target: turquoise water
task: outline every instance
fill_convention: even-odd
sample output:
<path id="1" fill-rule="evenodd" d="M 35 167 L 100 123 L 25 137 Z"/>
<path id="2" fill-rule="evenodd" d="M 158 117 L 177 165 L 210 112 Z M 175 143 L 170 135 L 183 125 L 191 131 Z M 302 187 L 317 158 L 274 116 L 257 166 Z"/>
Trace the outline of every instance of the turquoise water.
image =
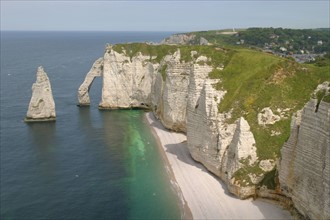
<path id="1" fill-rule="evenodd" d="M 144 112 L 137 110 L 111 111 L 99 111 L 97 106 L 100 99 L 101 79 L 96 79 L 91 91 L 91 107 L 77 108 L 77 90 L 94 61 L 103 54 L 103 48 L 106 42 L 114 43 L 118 42 L 159 40 L 166 37 L 168 33 L 36 33 L 26 33 L 1 33 L 1 83 L 0 176 L 1 219 L 153 219 L 180 219 L 180 211 L 176 193 L 172 188 L 159 147 L 144 118 Z M 23 122 L 31 95 L 31 87 L 35 79 L 37 65 L 43 65 L 51 81 L 57 114 L 57 121 L 53 123 L 39 123 L 27 124 Z"/>

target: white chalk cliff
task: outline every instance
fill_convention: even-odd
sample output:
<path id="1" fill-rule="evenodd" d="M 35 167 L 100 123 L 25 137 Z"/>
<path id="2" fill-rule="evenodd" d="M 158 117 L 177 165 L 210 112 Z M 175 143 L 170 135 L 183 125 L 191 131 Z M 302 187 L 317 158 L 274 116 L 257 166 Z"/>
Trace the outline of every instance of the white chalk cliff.
<path id="1" fill-rule="evenodd" d="M 160 73 L 155 77 L 154 84 L 152 87 L 152 109 L 160 119 L 165 127 L 177 131 L 186 131 L 186 111 L 187 105 L 189 77 L 191 70 L 191 63 L 180 62 L 181 57 L 180 50 L 177 50 L 173 55 L 169 55 L 165 57 L 158 69 L 159 70 L 163 69 L 163 77 Z"/>
<path id="2" fill-rule="evenodd" d="M 84 81 L 81 85 L 78 90 L 78 97 L 79 105 L 83 106 L 87 106 L 90 105 L 89 91 L 93 82 L 95 78 L 95 77 L 99 77 L 102 76 L 103 68 L 103 58 L 100 58 L 96 60 L 93 65 L 89 72 L 87 74 Z"/>
<path id="3" fill-rule="evenodd" d="M 51 85 L 48 77 L 42 66 L 37 68 L 36 81 L 32 87 L 32 95 L 25 120 L 26 122 L 43 121 L 52 121 L 56 119 L 55 104 L 52 93 Z"/>
<path id="4" fill-rule="evenodd" d="M 122 53 L 116 52 L 111 45 L 108 45 L 103 58 L 98 59 L 88 73 L 85 80 L 78 90 L 79 105 L 85 105 L 89 103 L 89 98 L 85 99 L 81 97 L 88 97 L 88 91 L 94 78 L 99 75 L 103 76 L 102 99 L 99 105 L 100 109 L 134 108 L 144 108 L 151 109 L 164 126 L 172 130 L 187 133 L 188 147 L 193 158 L 203 164 L 212 172 L 223 179 L 228 185 L 231 192 L 242 198 L 246 198 L 255 194 L 255 183 L 250 185 L 241 185 L 240 181 L 232 176 L 238 169 L 253 165 L 257 162 L 255 142 L 253 135 L 246 120 L 242 118 L 233 124 L 228 124 L 224 121 L 229 114 L 218 114 L 218 106 L 227 91 L 218 91 L 212 87 L 220 80 L 208 78 L 208 74 L 213 70 L 212 66 L 207 65 L 208 58 L 200 55 L 195 51 L 191 53 L 192 61 L 186 62 L 182 60 L 180 50 L 165 56 L 159 63 L 152 60 L 155 58 L 138 53 L 131 58 L 124 49 Z"/>
<path id="5" fill-rule="evenodd" d="M 196 51 L 191 51 L 192 61 L 186 62 L 182 60 L 180 50 L 165 56 L 157 63 L 155 57 L 144 55 L 139 52 L 132 56 L 127 55 L 125 49 L 118 53 L 111 46 L 107 46 L 104 56 L 96 62 L 98 67 L 92 67 L 78 93 L 78 97 L 85 97 L 93 77 L 99 75 L 103 76 L 102 99 L 98 107 L 105 109 L 128 108 L 144 108 L 152 110 L 164 126 L 172 130 L 186 133 L 189 152 L 194 159 L 200 162 L 210 171 L 221 178 L 228 186 L 229 191 L 241 198 L 247 198 L 255 195 L 258 184 L 262 181 L 265 174 L 273 170 L 275 166 L 274 158 L 260 160 L 257 156 L 256 142 L 254 136 L 246 119 L 242 116 L 233 123 L 227 123 L 231 116 L 231 112 L 219 113 L 218 107 L 227 91 L 215 89 L 215 85 L 220 79 L 210 79 L 209 74 L 215 67 L 208 65 L 208 58 L 203 56 Z M 314 109 L 305 112 L 319 119 L 303 121 L 301 125 L 292 129 L 292 136 L 282 151 L 282 159 L 280 173 L 281 187 L 289 191 L 284 193 L 291 198 L 299 211 L 306 214 L 308 209 L 319 209 L 323 213 L 315 215 L 307 215 L 313 217 L 328 216 L 329 210 L 329 199 L 324 198 L 329 194 L 329 103 L 321 102 L 317 114 Z M 259 115 L 259 123 L 263 126 L 276 123 L 280 118 L 269 109 L 265 107 Z M 308 208 L 310 204 L 302 199 L 300 195 L 312 200 L 318 205 Z M 305 169 L 307 180 L 300 184 L 301 169 Z M 318 165 L 314 169 L 303 165 L 307 160 Z M 310 180 L 314 177 L 315 180 L 322 179 L 318 184 Z M 308 144 L 302 150 L 296 151 L 303 144 Z M 85 104 L 84 99 L 79 98 L 80 104 Z M 309 190 L 312 186 L 317 186 L 315 190 Z M 318 143 L 314 149 L 313 140 Z M 254 169 L 259 170 L 258 174 L 254 173 Z M 313 197 L 307 195 L 310 191 Z M 306 115 L 306 119 L 311 116 Z"/>
<path id="6" fill-rule="evenodd" d="M 151 86 L 154 69 L 153 65 L 149 62 L 150 56 L 144 56 L 140 53 L 139 53 L 131 59 L 128 55 L 119 53 L 112 49 L 110 44 L 106 49 L 103 59 L 103 78 L 102 99 L 99 105 L 100 108 L 110 109 L 123 108 L 130 108 L 134 107 L 147 108 L 150 104 Z"/>
<path id="7" fill-rule="evenodd" d="M 291 198 L 297 210 L 305 216 L 312 219 L 330 219 L 330 103 L 321 101 L 317 108 L 317 99 L 311 99 L 305 106 L 302 111 L 298 112 L 296 117 L 293 118 L 291 125 L 291 136 L 283 147 L 281 151 L 282 158 L 280 163 L 279 178 L 282 192 L 286 195 Z"/>

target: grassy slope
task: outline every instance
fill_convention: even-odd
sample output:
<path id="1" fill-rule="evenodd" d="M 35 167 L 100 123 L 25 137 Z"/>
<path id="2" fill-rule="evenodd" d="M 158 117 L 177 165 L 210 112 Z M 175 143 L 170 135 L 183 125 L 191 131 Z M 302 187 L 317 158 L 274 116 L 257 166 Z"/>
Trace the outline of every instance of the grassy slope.
<path id="1" fill-rule="evenodd" d="M 290 133 L 290 127 L 291 115 L 302 107 L 309 99 L 311 94 L 318 84 L 330 79 L 330 75 L 329 66 L 323 67 L 316 67 L 312 65 L 304 65 L 298 64 L 290 60 L 251 50 L 241 49 L 236 52 L 227 66 L 224 71 L 214 71 L 209 75 L 214 78 L 219 78 L 223 81 L 217 85 L 218 89 L 224 89 L 228 91 L 219 107 L 220 112 L 227 112 L 231 110 L 233 116 L 230 122 L 232 122 L 241 116 L 245 117 L 249 123 L 256 140 L 257 150 L 259 158 L 264 159 L 278 157 L 280 153 L 280 148 L 288 138 Z M 276 115 L 277 108 L 284 109 L 289 108 L 291 109 L 285 114 L 289 117 L 278 122 L 273 125 L 261 126 L 257 124 L 257 115 L 264 107 L 270 107 Z M 281 135 L 275 136 L 270 135 L 272 130 L 276 132 L 281 132 Z"/>
<path id="2" fill-rule="evenodd" d="M 227 92 L 219 107 L 219 112 L 227 112 L 232 111 L 232 118 L 228 120 L 228 123 L 232 123 L 237 119 L 242 116 L 248 121 L 256 141 L 257 153 L 260 160 L 265 159 L 275 159 L 279 157 L 281 148 L 290 135 L 290 124 L 292 114 L 301 109 L 310 98 L 317 85 L 325 81 L 330 81 L 330 66 L 319 67 L 312 65 L 306 65 L 298 64 L 291 60 L 252 50 L 242 49 L 236 49 L 230 61 L 223 71 L 215 70 L 209 74 L 211 78 L 220 78 L 221 82 L 216 85 L 218 89 L 226 90 Z M 276 109 L 291 109 L 286 112 L 287 119 L 283 119 L 273 125 L 262 126 L 258 125 L 257 115 L 264 107 L 270 107 L 276 115 Z M 233 175 L 237 180 L 241 180 L 241 185 L 245 186 L 251 184 L 251 180 L 248 176 L 249 173 L 259 174 L 263 173 L 256 163 L 253 167 L 246 166 L 238 171 Z M 266 184 L 269 188 L 274 188 L 274 178 L 268 177 L 260 184 Z M 275 137 L 271 135 L 272 131 L 281 133 Z M 330 94 L 326 97 L 323 97 L 323 101 L 328 101 Z M 276 175 L 275 171 L 269 174 Z"/>

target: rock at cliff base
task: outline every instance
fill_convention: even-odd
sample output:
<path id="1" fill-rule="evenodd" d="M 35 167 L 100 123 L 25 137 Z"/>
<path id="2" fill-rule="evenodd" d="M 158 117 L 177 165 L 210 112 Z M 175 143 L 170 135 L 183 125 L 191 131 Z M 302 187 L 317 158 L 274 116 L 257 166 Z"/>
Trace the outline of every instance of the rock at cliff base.
<path id="1" fill-rule="evenodd" d="M 55 108 L 55 104 L 52 93 L 51 86 L 49 79 L 44 69 L 40 66 L 37 71 L 37 78 L 35 82 L 32 87 L 32 96 L 29 105 L 26 117 L 25 118 L 25 122 L 48 121 L 55 121 L 56 117 Z"/>

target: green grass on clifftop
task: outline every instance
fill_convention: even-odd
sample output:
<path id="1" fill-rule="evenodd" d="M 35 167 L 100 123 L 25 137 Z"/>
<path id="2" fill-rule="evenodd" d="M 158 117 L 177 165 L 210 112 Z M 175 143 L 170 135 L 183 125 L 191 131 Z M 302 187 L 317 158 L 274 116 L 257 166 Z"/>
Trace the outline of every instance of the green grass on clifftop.
<path id="1" fill-rule="evenodd" d="M 169 54 L 173 54 L 176 50 L 176 48 L 172 46 L 168 45 L 152 45 L 144 43 L 129 43 L 125 44 L 117 44 L 113 46 L 113 50 L 114 50 L 119 53 L 124 53 L 125 50 L 126 55 L 130 57 L 131 59 L 140 52 L 143 55 L 150 56 L 150 61 L 157 62 L 159 63 L 165 56 Z M 157 57 L 153 60 L 152 58 L 153 56 Z"/>
<path id="2" fill-rule="evenodd" d="M 222 65 L 226 65 L 229 61 L 232 55 L 233 50 L 222 48 L 215 46 L 188 45 L 152 45 L 144 43 L 130 43 L 128 44 L 117 44 L 113 46 L 113 50 L 119 53 L 124 53 L 132 59 L 136 55 L 140 52 L 141 54 L 146 56 L 150 56 L 150 61 L 159 63 L 167 55 L 171 55 L 179 49 L 181 53 L 181 61 L 187 62 L 191 62 L 193 59 L 191 55 L 191 51 L 196 51 L 197 55 L 193 58 L 203 55 L 211 59 L 208 64 L 216 68 Z"/>
<path id="3" fill-rule="evenodd" d="M 252 50 L 244 49 L 237 49 L 230 61 L 223 71 L 215 70 L 209 74 L 211 78 L 220 78 L 222 81 L 216 85 L 217 89 L 227 90 L 227 93 L 219 106 L 219 112 L 228 112 L 232 111 L 232 117 L 228 122 L 232 123 L 237 119 L 242 116 L 248 121 L 256 140 L 257 154 L 260 159 L 275 158 L 279 156 L 281 148 L 290 135 L 290 129 L 291 115 L 298 110 L 302 108 L 309 99 L 311 94 L 318 84 L 330 79 L 330 75 L 329 66 L 319 67 L 312 65 L 301 65 L 291 60 Z M 275 114 L 279 115 L 276 109 L 287 110 L 285 113 L 286 118 L 272 125 L 262 126 L 258 125 L 257 115 L 264 107 L 270 107 Z M 273 133 L 281 133 L 278 135 L 270 135 Z"/>

